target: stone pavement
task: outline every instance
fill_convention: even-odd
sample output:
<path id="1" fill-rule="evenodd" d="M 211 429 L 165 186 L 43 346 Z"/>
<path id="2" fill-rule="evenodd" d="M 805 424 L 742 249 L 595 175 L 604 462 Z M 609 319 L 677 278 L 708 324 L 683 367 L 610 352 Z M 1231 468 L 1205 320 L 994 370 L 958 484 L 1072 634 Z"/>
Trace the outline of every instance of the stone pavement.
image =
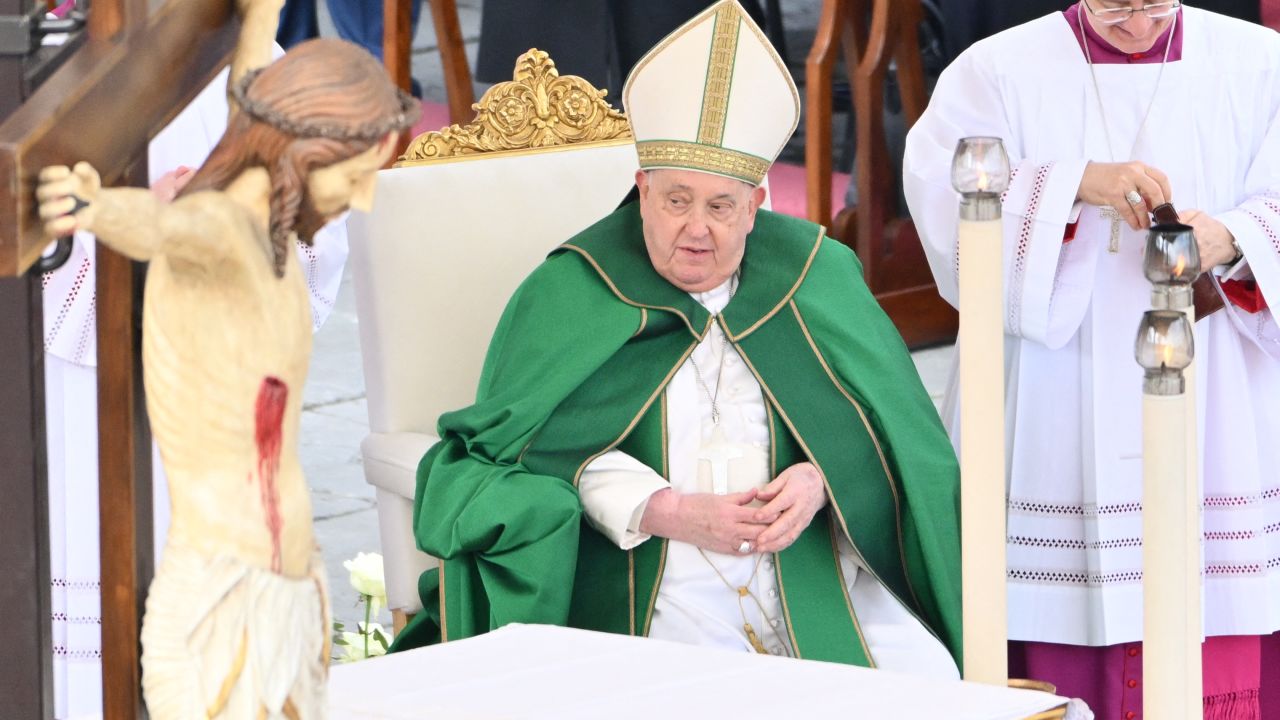
<path id="1" fill-rule="evenodd" d="M 380 552 L 374 490 L 364 482 L 359 445 L 369 431 L 353 288 L 348 271 L 329 321 L 316 335 L 301 424 L 301 460 L 312 489 L 315 530 L 328 568 L 334 618 L 349 624 L 364 619 L 341 563 L 361 552 Z M 440 61 L 426 7 L 413 45 L 412 72 L 422 84 L 425 98 L 436 103 L 445 101 Z M 783 0 L 793 72 L 799 72 L 816 24 L 818 0 Z M 915 353 L 914 358 L 930 394 L 939 403 L 946 384 L 954 348 L 942 347 Z M 481 0 L 458 0 L 459 15 L 468 52 L 473 64 L 478 40 Z M 335 35 L 324 6 L 320 3 L 322 36 Z M 389 627 L 390 617 L 384 609 L 379 620 Z"/>

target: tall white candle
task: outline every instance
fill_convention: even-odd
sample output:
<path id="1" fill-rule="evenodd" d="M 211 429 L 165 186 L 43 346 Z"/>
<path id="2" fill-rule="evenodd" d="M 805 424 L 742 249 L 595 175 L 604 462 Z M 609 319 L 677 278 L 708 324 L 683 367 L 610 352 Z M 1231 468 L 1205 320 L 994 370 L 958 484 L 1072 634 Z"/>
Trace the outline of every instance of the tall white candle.
<path id="1" fill-rule="evenodd" d="M 1202 601 L 1203 533 L 1201 499 L 1203 495 L 1199 480 L 1198 423 L 1195 365 L 1194 359 L 1184 372 L 1186 386 L 1184 426 L 1185 433 L 1186 471 L 1181 495 L 1184 526 L 1182 537 L 1182 554 L 1185 603 L 1183 607 L 1185 632 L 1183 640 L 1187 657 L 1194 665 L 1185 670 L 1187 676 L 1182 689 L 1185 706 L 1199 708 L 1202 704 L 1202 659 L 1203 627 Z M 1183 309 L 1192 328 L 1195 324 L 1195 307 L 1189 303 Z"/>
<path id="2" fill-rule="evenodd" d="M 1202 268 L 1192 227 L 1175 222 L 1171 206 L 1163 215 L 1157 207 L 1158 224 L 1151 229 L 1144 257 L 1144 272 L 1153 283 L 1152 304 L 1156 309 L 1173 311 L 1177 316 L 1145 315 L 1137 349 L 1149 378 L 1156 372 L 1154 364 L 1165 355 L 1178 355 L 1176 366 L 1181 370 L 1176 394 L 1170 377 L 1159 383 L 1150 378 L 1144 386 L 1144 570 L 1144 702 L 1163 709 L 1173 699 L 1178 706 L 1197 710 L 1190 717 L 1198 717 L 1202 701 L 1201 650 L 1203 638 L 1202 611 L 1202 532 L 1193 336 L 1195 313 L 1191 283 Z M 1156 343 L 1156 336 L 1162 337 L 1159 353 L 1145 345 Z"/>
<path id="3" fill-rule="evenodd" d="M 960 321 L 958 343 L 961 397 L 961 429 L 960 434 L 964 677 L 968 680 L 1003 686 L 1007 684 L 1006 513 L 1004 426 L 1002 223 L 999 193 L 1007 187 L 1008 161 L 998 138 L 967 138 L 960 141 L 953 164 L 953 182 L 962 195 L 958 231 L 959 301 Z"/>
<path id="4" fill-rule="evenodd" d="M 1143 583 L 1144 606 L 1143 700 L 1146 717 L 1178 720 L 1200 718 L 1201 709 L 1199 502 L 1197 476 L 1188 460 L 1188 425 L 1192 420 L 1191 401 L 1182 371 L 1190 364 L 1193 351 L 1190 320 L 1180 310 L 1155 310 L 1145 313 L 1135 349 L 1139 361 L 1145 369 L 1143 407 Z M 1194 537 L 1188 532 L 1194 515 Z"/>

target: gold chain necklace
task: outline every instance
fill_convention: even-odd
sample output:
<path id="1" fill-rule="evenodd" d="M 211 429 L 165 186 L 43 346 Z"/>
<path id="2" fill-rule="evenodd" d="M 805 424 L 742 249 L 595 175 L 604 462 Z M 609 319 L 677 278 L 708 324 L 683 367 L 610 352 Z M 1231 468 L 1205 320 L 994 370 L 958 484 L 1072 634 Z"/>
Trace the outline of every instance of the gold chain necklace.
<path id="1" fill-rule="evenodd" d="M 689 356 L 689 361 L 693 368 L 697 385 L 701 388 L 710 401 L 711 417 L 714 425 L 718 425 L 720 418 L 718 403 L 718 393 L 723 375 L 723 370 L 728 341 L 727 333 L 721 327 L 721 343 L 719 365 L 714 392 L 709 388 L 697 363 L 691 352 Z M 737 288 L 737 274 L 735 273 L 730 280 L 729 296 L 731 300 Z"/>
<path id="2" fill-rule="evenodd" d="M 785 647 L 785 643 L 780 634 L 774 626 L 775 621 L 769 617 L 758 597 L 750 590 L 750 584 L 755 583 L 764 554 L 758 554 L 751 576 L 743 586 L 736 586 L 730 583 L 713 561 L 708 557 L 702 548 L 697 548 L 699 553 L 729 590 L 736 594 L 743 621 L 743 629 L 748 641 L 756 652 L 760 654 L 770 654 L 748 618 L 743 604 L 744 598 L 749 597 L 753 600 L 762 617 L 781 646 Z"/>

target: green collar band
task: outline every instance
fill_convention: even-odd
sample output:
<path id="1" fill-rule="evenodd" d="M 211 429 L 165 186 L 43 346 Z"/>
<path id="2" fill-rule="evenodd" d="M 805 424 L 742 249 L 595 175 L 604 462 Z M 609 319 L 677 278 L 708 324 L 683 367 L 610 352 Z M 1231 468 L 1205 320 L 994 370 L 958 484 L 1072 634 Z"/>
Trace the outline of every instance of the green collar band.
<path id="1" fill-rule="evenodd" d="M 723 312 L 723 320 L 732 340 L 737 341 L 753 332 L 759 325 L 784 307 L 803 280 L 823 238 L 825 228 L 802 220 L 759 209 L 753 231 L 748 235 L 737 292 Z M 709 313 L 688 293 L 677 288 L 657 273 L 649 259 L 643 236 L 638 202 L 625 205 L 565 243 L 553 252 L 577 252 L 591 264 L 619 299 L 633 306 L 672 313 L 680 317 L 694 336 L 701 340 L 710 320 Z"/>

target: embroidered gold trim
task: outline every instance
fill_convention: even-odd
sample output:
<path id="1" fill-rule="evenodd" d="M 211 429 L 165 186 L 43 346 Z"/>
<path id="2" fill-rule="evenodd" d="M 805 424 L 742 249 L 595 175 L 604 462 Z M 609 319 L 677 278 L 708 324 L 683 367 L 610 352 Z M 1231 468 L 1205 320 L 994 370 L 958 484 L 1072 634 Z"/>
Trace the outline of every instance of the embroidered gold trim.
<path id="1" fill-rule="evenodd" d="M 722 143 L 727 115 L 735 59 L 737 51 L 739 29 L 741 24 L 734 6 L 726 3 L 717 9 L 713 24 L 713 33 L 703 95 L 703 100 L 698 133 L 698 142 L 718 146 Z"/>
<path id="2" fill-rule="evenodd" d="M 446 563 L 442 558 L 438 564 L 439 588 L 440 622 L 441 638 L 441 643 L 443 644 L 449 641 L 447 629 L 447 614 L 446 593 L 445 570 Z"/>
<path id="3" fill-rule="evenodd" d="M 644 169 L 663 168 L 676 168 L 696 170 L 723 175 L 758 186 L 764 179 L 771 164 L 770 160 L 746 153 L 718 146 L 674 140 L 648 140 L 635 143 L 640 167 Z"/>
<path id="4" fill-rule="evenodd" d="M 831 504 L 831 509 L 836 512 L 836 519 L 840 520 L 840 527 L 845 530 L 845 537 L 849 539 L 849 544 L 854 547 L 855 552 L 858 548 L 849 532 L 849 524 L 845 523 L 845 516 L 840 510 L 840 506 L 837 505 L 835 492 L 832 492 L 831 483 L 827 482 L 827 471 L 822 469 L 822 465 L 814 456 L 808 445 L 805 445 L 804 439 L 796 429 L 795 425 L 791 423 L 791 418 L 788 418 L 786 411 L 782 409 L 782 405 L 778 404 L 778 398 L 774 397 L 773 393 L 758 370 L 755 369 L 755 365 L 751 364 L 751 360 L 742 349 L 740 346 L 734 345 L 739 353 L 742 357 L 742 361 L 755 377 L 756 382 L 760 383 L 760 388 L 778 410 L 778 415 L 791 433 L 791 437 L 797 438 L 795 442 L 800 443 L 800 449 L 818 471 L 818 475 L 822 478 L 822 486 L 827 489 L 827 499 Z M 925 629 L 935 637 L 938 637 L 924 620 L 920 620 L 920 616 L 915 613 L 907 603 L 903 602 L 901 598 L 876 574 L 876 570 L 872 570 L 869 565 L 867 570 L 878 583 L 882 585 L 894 600 L 901 602 L 903 607 L 917 620 L 923 625 Z M 910 580 L 908 580 L 908 588 L 912 592 L 914 597 L 914 590 L 911 586 Z M 899 538 L 899 543 L 901 548 L 901 538 Z"/>
<path id="5" fill-rule="evenodd" d="M 640 335 L 644 330 L 647 325 L 648 315 L 648 309 L 641 307 L 641 317 L 639 326 L 632 336 L 634 338 Z"/>
<path id="6" fill-rule="evenodd" d="M 786 293 L 776 306 L 745 330 L 735 336 L 728 333 L 729 329 L 722 324 L 722 328 L 735 343 L 753 332 L 775 315 L 790 302 L 806 278 L 820 248 L 825 235 L 825 226 L 820 226 L 816 240 L 808 258 L 791 289 Z"/>
<path id="7" fill-rule="evenodd" d="M 921 606 L 910 579 L 910 575 L 905 556 L 905 550 L 902 529 L 900 498 L 894 483 L 894 477 L 889 467 L 880 442 L 861 405 L 848 393 L 835 376 L 815 342 L 794 301 L 791 301 L 790 306 L 812 351 L 832 383 L 845 398 L 856 410 L 873 443 L 889 485 L 895 506 L 895 517 L 900 557 L 908 589 L 917 608 Z"/>
<path id="8" fill-rule="evenodd" d="M 623 89 L 623 106 L 630 106 L 629 98 L 631 86 L 630 81 L 639 76 L 644 68 L 655 58 L 661 55 L 666 48 L 681 38 L 692 28 L 705 21 L 708 16 L 720 10 L 713 5 L 679 27 L 646 54 L 634 67 Z M 749 16 L 743 15 L 740 24 L 745 26 L 754 35 L 773 61 L 779 72 L 789 79 L 791 75 L 784 61 L 761 30 Z M 789 84 L 794 106 L 793 123 L 785 137 L 790 138 L 797 128 L 800 117 L 800 97 L 793 81 Z"/>
<path id="9" fill-rule="evenodd" d="M 690 319 L 681 311 L 673 307 L 647 305 L 631 299 L 624 295 L 617 287 L 609 276 L 588 252 L 576 246 L 564 243 L 560 248 L 578 253 L 587 260 L 597 272 L 617 298 L 625 303 L 634 307 L 668 311 L 680 317 L 690 331 L 700 343 L 703 339 L 703 335 L 694 328 Z M 703 333 L 708 329 L 704 328 Z M 709 317 L 708 328 L 710 324 Z"/>
<path id="10" fill-rule="evenodd" d="M 774 567 L 775 579 L 778 585 L 780 602 L 787 627 L 787 632 L 790 639 L 795 658 L 799 659 L 803 659 L 802 653 L 795 635 L 783 582 L 781 570 L 781 553 L 774 553 Z"/>
<path id="11" fill-rule="evenodd" d="M 662 582 L 665 571 L 665 565 L 669 544 L 668 539 L 662 538 L 660 561 L 646 614 L 643 632 L 645 638 L 649 636 L 655 606 Z"/>
<path id="12" fill-rule="evenodd" d="M 665 390 L 660 399 L 660 413 L 662 452 L 662 476 L 669 481 L 670 477 L 669 463 L 667 421 L 668 413 L 668 402 Z"/>
<path id="13" fill-rule="evenodd" d="M 636 636 L 636 593 L 634 549 L 627 550 L 628 564 L 629 620 L 629 635 Z"/>
<path id="14" fill-rule="evenodd" d="M 773 474 L 780 474 L 781 470 L 778 466 L 777 457 L 777 442 L 775 426 L 776 421 L 774 411 L 770 405 L 766 404 L 766 410 L 768 418 L 768 424 L 770 447 L 770 467 Z"/>
<path id="15" fill-rule="evenodd" d="M 599 457 L 616 447 L 625 438 L 629 435 L 658 397 L 664 394 L 670 380 L 696 348 L 698 343 L 693 343 L 681 356 L 678 362 L 674 365 L 654 392 L 645 402 L 640 409 L 620 435 L 598 452 L 588 457 L 579 467 L 573 476 L 573 485 L 575 489 L 579 487 L 581 476 L 587 465 Z"/>
<path id="16" fill-rule="evenodd" d="M 863 634 L 849 593 L 849 583 L 844 573 L 834 524 L 829 524 L 829 536 L 836 568 L 837 574 L 848 611 L 853 622 L 855 631 L 862 646 L 865 655 L 871 668 L 876 668 L 877 666 Z"/>
<path id="17" fill-rule="evenodd" d="M 597 89 L 581 77 L 569 75 L 561 76 L 548 53 L 532 48 L 517 59 L 512 80 L 492 86 L 473 107 L 477 112 L 475 120 L 463 126 L 455 125 L 422 134 L 415 138 L 398 160 L 396 167 L 461 156 L 538 149 L 631 139 L 631 129 L 624 114 L 604 100 L 607 91 Z"/>

